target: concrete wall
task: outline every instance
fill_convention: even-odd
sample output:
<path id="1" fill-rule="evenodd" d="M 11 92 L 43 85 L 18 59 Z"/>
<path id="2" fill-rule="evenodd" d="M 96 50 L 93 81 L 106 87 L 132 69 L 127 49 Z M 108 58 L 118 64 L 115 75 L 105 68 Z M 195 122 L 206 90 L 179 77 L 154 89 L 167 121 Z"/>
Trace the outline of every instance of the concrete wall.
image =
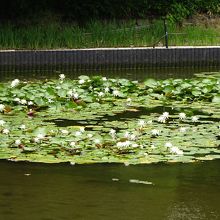
<path id="1" fill-rule="evenodd" d="M 72 66 L 76 69 L 97 69 L 101 68 L 106 69 L 138 68 L 167 67 L 185 67 L 196 66 L 194 67 L 220 66 L 220 47 L 171 47 L 167 49 L 165 48 L 103 48 L 68 50 L 8 50 L 0 51 L 0 71 L 6 68 L 13 68 L 17 67 L 22 68 L 35 68 L 44 66 L 44 68 L 48 66 L 48 68 L 52 66 Z"/>

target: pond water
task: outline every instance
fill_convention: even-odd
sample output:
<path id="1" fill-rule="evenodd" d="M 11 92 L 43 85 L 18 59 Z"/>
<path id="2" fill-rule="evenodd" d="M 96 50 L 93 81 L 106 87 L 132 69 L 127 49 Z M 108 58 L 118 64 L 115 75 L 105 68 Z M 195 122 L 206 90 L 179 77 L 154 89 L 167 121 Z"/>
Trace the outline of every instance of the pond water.
<path id="1" fill-rule="evenodd" d="M 46 164 L 0 161 L 0 219 L 5 220 L 56 220 L 83 219 L 96 220 L 125 219 L 176 220 L 207 219 L 214 220 L 220 219 L 220 210 L 219 206 L 220 202 L 220 160 L 215 161 L 201 162 L 186 164 L 168 164 L 162 163 L 154 165 L 134 165 L 127 166 L 115 164 L 80 165 L 72 166 L 68 164 L 56 164 L 52 165 Z M 192 77 L 194 73 L 210 71 L 220 71 L 216 68 L 212 69 L 170 69 L 132 70 L 124 70 L 119 73 L 116 71 L 91 72 L 90 75 L 102 75 L 110 77 L 122 77 L 141 81 L 149 77 L 164 79 L 170 77 L 187 78 Z M 59 71 L 53 71 L 46 73 L 43 71 L 28 71 L 14 70 L 1 72 L 0 77 L 0 81 L 7 81 L 15 78 L 24 79 L 31 79 L 36 78 L 40 79 L 57 77 L 60 73 Z M 148 113 L 147 109 L 138 109 L 141 111 L 133 112 L 124 112 L 115 116 L 103 116 L 103 121 L 120 120 L 131 117 Z M 68 126 L 74 124 L 75 120 L 69 121 L 65 121 L 61 119 L 52 121 L 59 126 Z M 88 73 L 82 72 L 74 73 L 63 71 L 68 77 L 75 78 L 79 75 Z M 140 181 L 147 181 L 153 184 L 144 184 Z M 156 112 L 164 111 L 164 109 L 155 109 Z"/>
<path id="2" fill-rule="evenodd" d="M 72 166 L 68 164 L 60 164 L 52 165 L 29 163 L 15 163 L 3 161 L 0 162 L 0 219 L 5 220 L 50 220 L 89 219 L 91 220 L 124 219 L 179 220 L 191 220 L 195 219 L 204 220 L 210 219 L 211 220 L 220 219 L 220 211 L 219 207 L 220 201 L 220 160 L 207 162 L 187 164 L 167 164 L 128 166 L 120 165 L 116 164 Z M 130 179 L 150 181 L 153 185 L 138 184 L 129 182 Z M 119 180 L 113 182 L 114 178 Z"/>
<path id="3" fill-rule="evenodd" d="M 218 72 L 220 69 L 220 67 L 182 67 L 152 68 L 148 68 L 132 69 L 134 68 L 117 70 L 118 69 L 88 70 L 74 70 L 74 68 L 70 66 L 63 66 L 47 68 L 45 67 L 31 67 L 27 68 L 21 67 L 22 68 L 6 67 L 4 68 L 0 66 L 0 81 L 6 81 L 18 78 L 21 80 L 46 79 L 44 78 L 57 78 L 60 73 L 64 73 L 68 78 L 76 79 L 79 75 L 87 75 L 91 76 L 98 75 L 106 76 L 109 78 L 125 78 L 131 80 L 137 80 L 142 81 L 148 78 L 162 79 L 173 78 L 191 78 L 194 74 L 198 73 L 207 72 Z"/>

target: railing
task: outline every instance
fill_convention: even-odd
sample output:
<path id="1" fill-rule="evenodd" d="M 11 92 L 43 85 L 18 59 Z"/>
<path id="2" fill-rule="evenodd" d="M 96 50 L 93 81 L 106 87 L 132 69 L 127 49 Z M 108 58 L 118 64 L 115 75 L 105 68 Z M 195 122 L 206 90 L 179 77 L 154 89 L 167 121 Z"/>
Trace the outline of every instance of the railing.
<path id="1" fill-rule="evenodd" d="M 189 33 L 181 32 L 173 32 L 169 30 L 168 21 L 165 19 L 163 19 L 163 27 L 160 23 L 160 31 L 162 35 L 155 40 L 155 38 L 150 44 L 148 41 L 146 45 L 143 46 L 148 47 L 156 48 L 158 46 L 163 46 L 167 48 L 169 48 L 169 46 L 182 46 L 180 45 L 174 45 L 169 41 L 170 37 L 175 36 L 179 36 L 184 35 L 187 40 Z M 137 21 L 133 26 L 129 27 L 115 29 L 107 30 L 102 30 L 103 41 L 105 40 L 105 39 L 104 35 L 108 35 L 109 33 L 113 33 L 115 37 L 117 37 L 117 33 L 125 33 L 131 34 L 129 33 L 133 31 L 133 36 L 138 35 L 141 31 L 143 32 L 147 30 L 151 30 L 155 28 L 155 26 L 158 30 L 158 26 L 157 28 L 155 24 L 140 25 Z M 209 38 L 216 39 L 220 39 L 220 35 L 210 35 L 202 33 L 198 34 L 195 33 L 196 38 L 199 39 L 211 39 Z M 86 36 L 90 36 L 95 38 L 96 33 L 92 32 L 85 32 L 80 34 Z M 192 41 L 189 39 L 187 43 L 190 47 Z M 192 23 L 185 23 L 186 27 L 192 25 Z M 216 41 L 219 42 L 215 45 L 220 47 L 220 41 Z M 135 41 L 139 38 L 137 38 L 133 40 Z M 198 45 L 192 45 L 195 46 L 200 46 Z M 190 36 L 191 38 L 191 34 L 190 32 Z M 209 45 L 209 43 L 206 44 Z M 184 45 L 187 46 L 187 44 Z M 137 45 L 136 45 L 134 46 L 139 46 Z"/>

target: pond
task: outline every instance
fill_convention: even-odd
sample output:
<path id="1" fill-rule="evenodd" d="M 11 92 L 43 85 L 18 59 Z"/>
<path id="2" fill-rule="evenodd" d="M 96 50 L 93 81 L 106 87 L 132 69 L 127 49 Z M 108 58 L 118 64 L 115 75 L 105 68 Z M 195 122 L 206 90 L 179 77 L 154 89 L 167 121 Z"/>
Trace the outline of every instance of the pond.
<path id="1" fill-rule="evenodd" d="M 199 219 L 220 219 L 220 211 L 219 207 L 220 199 L 220 160 L 204 161 L 220 158 L 220 136 L 219 87 L 216 80 L 219 76 L 219 69 L 211 69 L 218 72 L 210 75 L 206 73 L 200 74 L 203 83 L 194 80 L 199 86 L 194 90 L 187 90 L 188 96 L 197 102 L 182 101 L 186 96 L 180 92 L 178 94 L 179 100 L 175 100 L 169 95 L 170 100 L 155 100 L 144 92 L 149 91 L 157 96 L 159 85 L 163 88 L 160 93 L 170 94 L 170 88 L 163 89 L 167 82 L 174 83 L 163 79 L 170 78 L 182 78 L 183 82 L 178 80 L 172 89 L 176 89 L 176 85 L 192 86 L 190 82 L 183 79 L 194 77 L 193 73 L 199 73 L 209 71 L 209 69 L 197 70 L 192 69 L 184 70 L 169 69 L 163 70 L 133 71 L 102 73 L 102 76 L 124 78 L 145 82 L 140 86 L 130 81 L 106 81 L 118 89 L 118 82 L 124 88 L 122 97 L 116 97 L 109 94 L 106 100 L 99 100 L 95 99 L 98 104 L 92 105 L 86 98 L 99 94 L 99 90 L 92 93 L 88 92 L 87 87 L 78 87 L 78 80 L 88 80 L 85 76 L 79 79 L 76 78 L 84 73 L 65 73 L 67 78 L 60 84 L 59 78 L 60 72 L 49 73 L 34 71 L 14 71 L 1 73 L 0 99 L 4 106 L 0 114 L 1 126 L 7 124 L 5 128 L 0 128 L 0 136 L 1 140 L 0 157 L 7 160 L 0 160 L 0 219 L 9 220 L 50 220 L 89 219 L 93 220 L 112 219 L 188 220 Z M 54 90 L 48 89 L 47 85 L 64 86 L 62 91 L 68 92 L 70 87 L 74 86 L 87 104 L 87 106 L 72 104 L 65 93 L 59 92 L 58 106 L 45 104 L 45 87 L 48 95 L 54 98 Z M 14 97 L 35 102 L 31 106 L 35 111 L 30 111 L 29 105 L 15 102 Z M 20 79 L 18 87 L 12 90 L 9 83 L 16 78 Z M 128 92 L 130 87 L 138 89 L 128 102 Z M 29 85 L 23 82 L 34 79 L 42 79 L 44 83 L 34 83 Z M 166 150 L 171 147 L 171 142 L 180 148 L 175 148 L 176 152 L 171 154 Z M 126 131 L 130 133 L 134 132 L 138 139 L 128 139 Z M 120 146 L 112 147 L 118 143 L 129 143 L 133 143 L 132 147 Z M 56 164 L 17 162 L 10 162 L 19 160 L 52 163 Z M 103 78 L 91 78 L 94 82 L 103 83 Z M 107 139 L 102 144 L 98 142 L 92 143 L 99 138 Z M 158 78 L 163 80 L 159 82 L 146 78 Z M 158 121 L 160 116 L 166 116 L 162 121 Z M 72 83 L 68 78 L 78 79 Z M 202 100 L 198 100 L 198 94 L 203 96 Z M 29 95 L 30 87 L 34 92 Z M 46 78 L 57 80 L 47 81 Z M 7 128 L 10 134 L 5 133 Z M 86 163 L 95 163 L 90 166 Z M 139 165 L 146 162 L 148 165 Z M 90 76 L 99 74 L 91 73 Z M 207 82 L 204 78 L 210 78 Z"/>
<path id="2" fill-rule="evenodd" d="M 220 219 L 220 211 L 219 207 L 220 201 L 220 160 L 195 163 L 191 164 L 176 164 L 166 165 L 166 164 L 126 166 L 122 165 L 80 165 L 72 166 L 68 164 L 56 164 L 52 165 L 17 162 L 17 163 L 2 161 L 0 163 L 0 219 L 9 220 L 67 220 L 71 219 L 78 220 L 84 219 L 95 220 L 110 220 L 114 219 L 121 220 L 145 219 L 158 220 L 208 220 L 216 220 Z M 152 182 L 152 184 L 143 184 L 130 180 L 135 180 Z"/>

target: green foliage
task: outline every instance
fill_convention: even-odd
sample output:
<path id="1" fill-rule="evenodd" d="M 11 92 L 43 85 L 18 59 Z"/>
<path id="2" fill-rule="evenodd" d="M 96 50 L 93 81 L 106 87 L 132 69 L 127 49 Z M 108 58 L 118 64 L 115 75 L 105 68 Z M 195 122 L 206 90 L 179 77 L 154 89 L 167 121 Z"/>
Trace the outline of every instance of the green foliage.
<path id="1" fill-rule="evenodd" d="M 148 79 L 142 83 L 125 79 L 108 79 L 104 77 L 96 76 L 92 77 L 82 76 L 75 80 L 66 79 L 62 73 L 59 80 L 52 80 L 23 82 L 16 80 L 10 83 L 0 83 L 0 159 L 23 160 L 52 163 L 63 162 L 82 163 L 99 163 L 104 162 L 132 164 L 164 162 L 193 162 L 199 160 L 208 160 L 220 158 L 219 141 L 220 112 L 219 107 L 220 84 L 219 72 L 214 75 L 190 79 L 172 79 L 160 80 Z"/>
<path id="2" fill-rule="evenodd" d="M 150 24 L 146 20 L 142 27 L 137 27 L 134 20 L 130 20 L 126 22 L 108 21 L 110 22 L 93 21 L 89 22 L 86 26 L 82 27 L 70 24 L 54 23 L 32 26 L 20 27 L 10 24 L 0 25 L 0 49 L 32 49 L 77 48 L 111 47 L 149 46 L 151 47 L 164 35 L 163 26 L 163 20 L 156 20 Z M 184 45 L 190 46 L 209 45 L 220 45 L 219 31 L 216 28 L 200 26 L 184 26 L 180 28 L 172 22 L 168 22 L 168 33 L 176 32 L 185 33 L 178 35 L 169 35 L 169 45 L 179 46 Z M 160 43 L 163 43 L 163 38 Z"/>
<path id="3" fill-rule="evenodd" d="M 178 3 L 174 3 L 171 7 L 171 8 L 168 14 L 167 15 L 168 20 L 174 23 L 179 22 L 180 22 L 185 18 L 192 14 L 193 12 L 194 11 L 190 8 L 187 8 L 184 4 Z"/>
<path id="4" fill-rule="evenodd" d="M 147 16 L 164 16 L 168 15 L 173 20 L 179 20 L 196 12 L 204 12 L 219 13 L 219 0 L 197 0 L 193 1 L 189 0 L 156 0 L 158 1 L 150 0 L 125 0 L 127 1 L 119 0 L 83 0 L 85 1 L 77 0 L 63 0 L 65 1 L 57 0 L 41 0 L 37 1 L 33 0 L 16 0 L 12 1 L 3 1 L 0 8 L 0 18 L 5 19 L 18 19 L 27 21 L 36 17 L 40 20 L 43 14 L 55 14 L 60 16 L 64 20 L 76 20 L 81 23 L 93 19 L 98 19 L 102 18 L 106 19 L 121 18 L 144 18 Z"/>
<path id="5" fill-rule="evenodd" d="M 219 95 L 220 91 L 219 80 L 212 78 L 210 79 L 197 79 L 193 80 L 187 79 L 170 79 L 161 81 L 157 81 L 152 79 L 148 79 L 145 83 L 145 89 L 147 90 L 143 91 L 147 94 L 155 95 L 155 93 L 160 94 L 166 97 L 166 99 L 174 100 L 191 101 L 200 100 L 207 101 L 211 101 L 218 102 L 219 100 Z"/>

